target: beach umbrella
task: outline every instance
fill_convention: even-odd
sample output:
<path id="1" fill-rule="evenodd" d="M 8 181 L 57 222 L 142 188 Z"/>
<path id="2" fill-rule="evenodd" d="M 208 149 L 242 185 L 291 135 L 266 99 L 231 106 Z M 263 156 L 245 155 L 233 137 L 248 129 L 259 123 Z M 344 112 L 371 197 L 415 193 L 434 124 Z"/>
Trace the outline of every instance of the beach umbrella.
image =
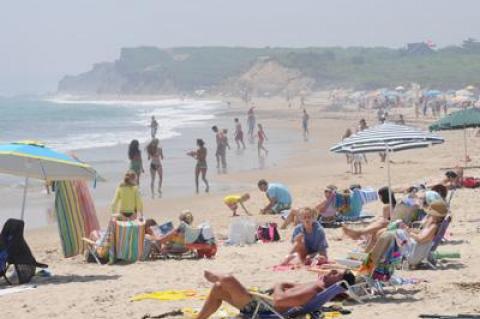
<path id="1" fill-rule="evenodd" d="M 443 138 L 426 131 L 420 130 L 416 128 L 408 126 L 389 123 L 385 123 L 359 132 L 347 138 L 331 147 L 330 151 L 337 153 L 358 154 L 386 152 L 387 176 L 389 191 L 391 188 L 390 161 L 390 153 L 407 150 L 427 147 L 436 144 L 440 144 L 444 142 Z"/>
<path id="2" fill-rule="evenodd" d="M 456 96 L 465 96 L 469 97 L 474 96 L 474 93 L 472 91 L 465 89 L 461 89 L 463 90 L 457 90 L 455 93 Z"/>
<path id="3" fill-rule="evenodd" d="M 472 91 L 475 90 L 475 87 L 471 85 L 469 85 L 464 89 Z"/>
<path id="4" fill-rule="evenodd" d="M 402 86 L 399 86 L 394 89 L 397 91 L 403 91 L 406 89 Z"/>
<path id="5" fill-rule="evenodd" d="M 429 90 L 424 93 L 424 96 L 429 97 L 434 97 L 438 96 L 442 94 L 442 92 L 438 90 Z"/>
<path id="6" fill-rule="evenodd" d="M 25 141 L 21 142 L 0 145 L 0 173 L 25 177 L 25 181 L 21 215 L 23 221 L 29 178 L 39 179 L 47 181 L 68 180 L 98 180 L 97 172 L 89 165 L 73 158 L 65 154 L 57 152 L 39 143 L 32 141 Z"/>
<path id="7" fill-rule="evenodd" d="M 441 119 L 429 126 L 430 131 L 449 130 L 453 130 L 464 129 L 464 151 L 465 159 L 467 159 L 467 146 L 466 129 L 471 128 L 480 127 L 480 109 L 475 107 L 466 109 L 454 112 L 447 115 Z"/>

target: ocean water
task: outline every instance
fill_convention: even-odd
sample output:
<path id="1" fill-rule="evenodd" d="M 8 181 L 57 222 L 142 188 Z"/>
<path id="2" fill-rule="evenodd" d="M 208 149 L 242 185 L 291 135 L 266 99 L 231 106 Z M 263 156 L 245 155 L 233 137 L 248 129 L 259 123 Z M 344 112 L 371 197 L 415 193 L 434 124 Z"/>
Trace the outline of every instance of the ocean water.
<path id="1" fill-rule="evenodd" d="M 150 133 L 149 127 L 151 115 L 155 115 L 159 125 L 157 137 L 162 140 L 168 139 L 180 134 L 179 130 L 184 127 L 195 125 L 214 118 L 213 111 L 223 106 L 222 102 L 173 99 L 168 99 L 148 101 L 122 100 L 77 100 L 54 97 L 44 99 L 22 98 L 0 98 L 0 143 L 22 140 L 38 140 L 57 150 L 65 151 L 112 146 L 128 143 L 133 139 L 137 139 L 141 142 L 148 141 Z"/>
<path id="2" fill-rule="evenodd" d="M 57 98 L 42 99 L 22 98 L 0 98 L 0 143 L 6 143 L 22 140 L 38 140 L 59 151 L 73 152 L 82 160 L 92 165 L 106 181 L 91 186 L 91 192 L 97 208 L 108 207 L 117 186 L 129 165 L 127 154 L 129 141 L 137 138 L 141 143 L 145 172 L 141 177 L 140 187 L 144 198 L 150 198 L 150 174 L 144 148 L 150 139 L 150 118 L 154 114 L 160 126 L 157 135 L 161 141 L 165 157 L 163 162 L 164 178 L 162 199 L 194 194 L 194 171 L 195 161 L 185 154 L 189 151 L 196 149 L 195 140 L 199 138 L 205 139 L 208 152 L 207 158 L 209 169 L 207 175 L 211 187 L 210 192 L 238 192 L 256 185 L 256 179 L 247 184 L 221 182 L 216 180 L 217 174 L 215 156 L 215 136 L 211 129 L 212 124 L 229 130 L 230 143 L 232 148 L 227 155 L 229 172 L 237 172 L 262 169 L 277 166 L 291 154 L 293 145 L 301 142 L 301 135 L 280 129 L 265 128 L 269 139 L 266 145 L 270 152 L 268 157 L 259 160 L 255 144 L 247 143 L 246 151 L 237 151 L 233 138 L 234 125 L 233 118 L 238 116 L 246 129 L 246 112 L 231 111 L 225 103 L 218 101 L 168 99 L 149 101 L 119 100 L 95 100 L 81 101 Z M 51 222 L 54 199 L 53 193 L 47 196 L 43 182 L 31 180 L 29 184 L 25 216 L 28 228 L 43 226 Z M 10 217 L 19 217 L 24 185 L 24 178 L 0 174 L 0 197 L 4 199 L 0 213 L 0 224 Z M 261 116 L 257 116 L 258 121 L 262 120 Z"/>

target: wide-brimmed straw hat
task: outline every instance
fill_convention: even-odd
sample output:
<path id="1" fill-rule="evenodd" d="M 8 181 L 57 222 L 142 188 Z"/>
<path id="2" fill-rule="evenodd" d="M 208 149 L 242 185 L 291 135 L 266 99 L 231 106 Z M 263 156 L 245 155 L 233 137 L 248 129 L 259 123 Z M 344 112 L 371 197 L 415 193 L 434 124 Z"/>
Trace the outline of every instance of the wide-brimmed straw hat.
<path id="1" fill-rule="evenodd" d="M 448 212 L 448 208 L 445 202 L 443 201 L 434 201 L 436 202 L 432 202 L 428 208 L 425 211 L 427 214 L 438 217 L 444 217 L 446 216 Z"/>

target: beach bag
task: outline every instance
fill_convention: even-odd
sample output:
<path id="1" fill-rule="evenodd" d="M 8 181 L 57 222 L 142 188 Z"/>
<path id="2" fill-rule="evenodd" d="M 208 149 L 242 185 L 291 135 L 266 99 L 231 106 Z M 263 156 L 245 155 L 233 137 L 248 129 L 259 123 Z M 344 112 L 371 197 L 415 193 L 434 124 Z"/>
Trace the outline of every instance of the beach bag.
<path id="1" fill-rule="evenodd" d="M 259 226 L 257 230 L 257 236 L 258 240 L 260 240 L 265 243 L 266 242 L 278 241 L 280 240 L 280 236 L 277 228 L 277 224 L 275 223 L 267 223 Z"/>
<path id="2" fill-rule="evenodd" d="M 257 227 L 256 222 L 249 219 L 243 218 L 237 218 L 229 225 L 228 239 L 227 243 L 233 245 L 237 245 L 252 244 L 256 242 L 256 229 Z"/>
<path id="3" fill-rule="evenodd" d="M 480 186 L 480 179 L 479 179 L 472 177 L 465 177 L 463 180 L 463 184 L 462 182 L 463 187 L 470 188 L 475 188 Z"/>

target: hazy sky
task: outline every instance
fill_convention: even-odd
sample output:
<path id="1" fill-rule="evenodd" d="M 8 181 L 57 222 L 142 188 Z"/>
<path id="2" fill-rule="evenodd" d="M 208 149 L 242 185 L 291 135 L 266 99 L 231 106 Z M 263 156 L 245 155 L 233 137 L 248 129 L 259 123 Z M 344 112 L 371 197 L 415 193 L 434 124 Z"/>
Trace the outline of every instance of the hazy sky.
<path id="1" fill-rule="evenodd" d="M 440 46 L 458 44 L 467 37 L 480 38 L 480 0 L 475 0 L 42 0 L 3 1 L 0 12 L 0 94 L 42 93 L 55 91 L 58 80 L 65 74 L 74 74 L 88 70 L 94 62 L 111 61 L 118 57 L 120 48 L 143 45 L 164 47 L 217 45 L 222 46 L 284 46 L 293 47 L 316 46 L 376 46 L 403 47 L 405 43 L 430 39 Z"/>

